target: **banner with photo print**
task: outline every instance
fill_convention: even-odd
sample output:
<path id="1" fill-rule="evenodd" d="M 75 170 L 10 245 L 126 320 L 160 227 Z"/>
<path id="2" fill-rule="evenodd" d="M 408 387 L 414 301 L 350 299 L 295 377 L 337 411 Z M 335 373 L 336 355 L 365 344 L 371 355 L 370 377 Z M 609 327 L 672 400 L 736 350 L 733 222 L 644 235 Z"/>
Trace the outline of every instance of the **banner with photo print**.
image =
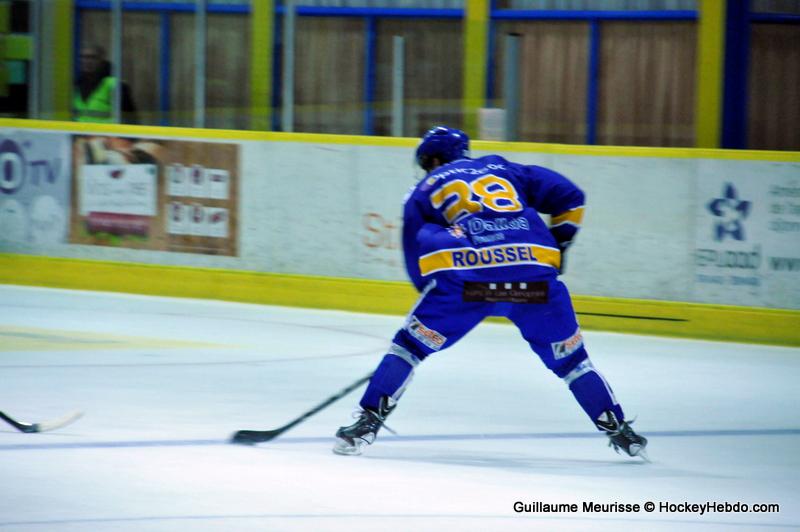
<path id="1" fill-rule="evenodd" d="M 66 134 L 7 130 L 0 133 L 0 251 L 3 244 L 11 246 L 23 244 L 42 245 L 61 243 L 66 241 L 70 188 L 70 136 Z"/>
<path id="2" fill-rule="evenodd" d="M 74 160 L 73 205 L 70 233 L 70 243 L 125 247 L 130 248 L 234 256 L 238 254 L 238 201 L 239 145 L 219 143 L 98 136 L 74 136 L 73 141 Z"/>

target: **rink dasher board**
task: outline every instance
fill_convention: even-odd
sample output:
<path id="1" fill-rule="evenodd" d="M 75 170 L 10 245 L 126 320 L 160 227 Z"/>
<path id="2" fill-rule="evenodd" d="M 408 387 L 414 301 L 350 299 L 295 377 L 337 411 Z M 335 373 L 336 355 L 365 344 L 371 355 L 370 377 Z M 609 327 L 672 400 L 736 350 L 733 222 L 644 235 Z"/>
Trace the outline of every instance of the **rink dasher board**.
<path id="1" fill-rule="evenodd" d="M 406 282 L 291 275 L 218 269 L 44 257 L 16 254 L 0 254 L 0 283 L 7 284 L 220 300 L 260 304 L 400 315 L 404 315 L 417 299 L 417 292 Z M 575 295 L 574 304 L 581 326 L 586 329 L 666 336 L 796 346 L 800 345 L 800 311 L 663 301 L 655 301 Z M 492 321 L 505 321 L 499 317 Z"/>
<path id="2" fill-rule="evenodd" d="M 608 147 L 474 141 L 472 154 L 499 153 L 516 162 L 548 166 L 572 178 L 588 194 L 584 226 L 569 254 L 569 268 L 564 278 L 574 295 L 581 323 L 585 328 L 796 345 L 800 328 L 800 268 L 793 268 L 800 259 L 800 217 L 793 193 L 800 190 L 800 153 L 667 148 Z M 0 119 L 0 135 L 6 138 L 62 135 L 133 136 L 141 139 L 236 144 L 238 156 L 238 199 L 232 256 L 147 250 L 54 241 L 0 241 L 0 253 L 5 253 L 2 282 L 224 299 L 386 313 L 404 313 L 415 296 L 407 286 L 399 244 L 401 200 L 415 181 L 412 153 L 417 139 L 191 129 Z M 722 227 L 714 207 L 731 203 L 739 208 L 738 226 Z M 60 159 L 65 158 L 63 144 L 50 140 Z M 24 269 L 21 254 L 40 259 Z M 46 256 L 66 260 L 47 265 Z M 101 277 L 80 274 L 93 268 Z"/>

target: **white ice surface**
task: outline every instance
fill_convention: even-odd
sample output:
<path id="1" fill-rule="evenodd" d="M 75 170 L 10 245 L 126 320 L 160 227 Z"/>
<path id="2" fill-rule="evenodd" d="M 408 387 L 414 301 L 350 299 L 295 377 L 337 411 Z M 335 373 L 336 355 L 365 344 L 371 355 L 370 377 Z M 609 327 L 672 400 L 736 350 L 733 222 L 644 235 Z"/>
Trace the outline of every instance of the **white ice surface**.
<path id="1" fill-rule="evenodd" d="M 274 441 L 254 447 L 229 445 L 226 438 L 240 428 L 266 429 L 279 427 L 374 369 L 402 317 L 10 286 L 0 286 L 0 410 L 24 421 L 44 421 L 80 408 L 86 415 L 68 428 L 40 434 L 22 434 L 0 421 L 0 531 L 323 531 L 676 530 L 800 530 L 800 349 L 585 332 L 589 354 L 611 384 L 637 431 L 649 437 L 651 464 L 619 456 L 593 428 L 561 380 L 548 372 L 511 325 L 481 324 L 458 345 L 425 361 L 388 424 L 400 435 L 385 433 L 359 458 L 331 454 L 332 433 L 349 419 L 361 390 L 336 403 Z M 771 513 L 583 512 L 583 502 L 639 503 L 779 503 L 780 511 Z M 576 513 L 516 513 L 514 502 L 578 503 Z M 38 342 L 36 351 L 24 348 L 28 341 Z"/>

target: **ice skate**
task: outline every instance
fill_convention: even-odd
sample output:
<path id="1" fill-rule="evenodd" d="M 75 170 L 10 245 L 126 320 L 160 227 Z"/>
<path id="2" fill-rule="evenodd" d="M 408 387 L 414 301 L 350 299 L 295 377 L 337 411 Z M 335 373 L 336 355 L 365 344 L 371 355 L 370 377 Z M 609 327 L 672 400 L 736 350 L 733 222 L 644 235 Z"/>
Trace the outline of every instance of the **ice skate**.
<path id="1" fill-rule="evenodd" d="M 626 454 L 632 457 L 639 457 L 648 462 L 650 461 L 646 451 L 647 442 L 646 438 L 635 433 L 632 428 L 630 423 L 626 421 L 619 422 L 613 412 L 609 410 L 603 413 L 595 422 L 598 427 L 605 432 L 609 438 L 609 446 L 614 448 L 618 454 L 621 448 Z"/>
<path id="2" fill-rule="evenodd" d="M 344 455 L 358 455 L 362 454 L 364 446 L 372 444 L 375 440 L 378 432 L 384 425 L 385 420 L 391 412 L 395 405 L 389 406 L 389 398 L 383 397 L 377 410 L 368 409 L 364 409 L 356 413 L 358 417 L 357 421 L 349 426 L 339 428 L 336 433 L 336 442 L 333 449 L 333 453 Z"/>

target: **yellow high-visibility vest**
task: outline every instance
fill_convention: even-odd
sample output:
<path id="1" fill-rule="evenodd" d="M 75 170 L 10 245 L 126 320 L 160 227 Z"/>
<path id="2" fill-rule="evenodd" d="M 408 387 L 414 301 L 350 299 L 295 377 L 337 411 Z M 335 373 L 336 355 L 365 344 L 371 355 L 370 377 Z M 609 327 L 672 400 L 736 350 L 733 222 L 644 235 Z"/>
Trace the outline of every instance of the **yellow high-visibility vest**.
<path id="1" fill-rule="evenodd" d="M 113 92 L 116 85 L 116 78 L 109 76 L 104 78 L 86 100 L 82 98 L 80 91 L 76 90 L 73 101 L 74 120 L 80 122 L 113 123 Z"/>

